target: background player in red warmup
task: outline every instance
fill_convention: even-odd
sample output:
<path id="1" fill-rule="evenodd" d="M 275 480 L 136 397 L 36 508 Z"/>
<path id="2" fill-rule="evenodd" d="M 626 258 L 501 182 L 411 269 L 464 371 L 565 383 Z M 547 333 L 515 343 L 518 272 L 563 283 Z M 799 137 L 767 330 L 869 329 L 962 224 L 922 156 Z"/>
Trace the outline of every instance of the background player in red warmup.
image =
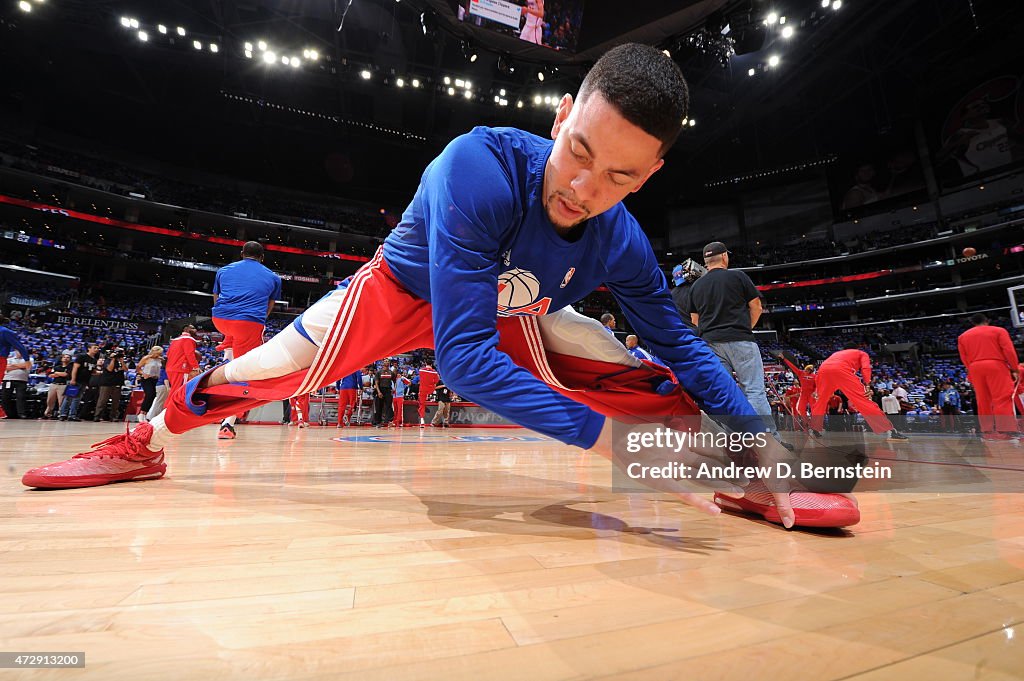
<path id="1" fill-rule="evenodd" d="M 197 328 L 192 325 L 188 325 L 182 331 L 181 335 L 171 340 L 167 355 L 166 371 L 170 385 L 170 391 L 183 386 L 188 379 L 195 374 L 199 367 L 196 338 Z"/>
<path id="2" fill-rule="evenodd" d="M 264 258 L 264 248 L 259 242 L 249 241 L 244 244 L 241 253 L 241 259 L 222 268 L 216 274 L 213 292 L 214 302 L 212 313 L 214 326 L 225 336 L 223 344 L 228 359 L 237 359 L 262 344 L 266 318 L 272 310 L 275 302 L 281 295 L 281 278 L 261 264 Z M 235 415 L 223 419 L 218 435 L 218 439 L 235 439 Z M 307 415 L 308 409 L 303 412 L 303 418 Z"/>
<path id="3" fill-rule="evenodd" d="M 811 425 L 812 431 L 816 434 L 822 429 L 823 419 L 829 401 L 826 396 L 831 395 L 837 390 L 841 390 L 846 396 L 851 407 L 861 414 L 874 433 L 889 432 L 890 441 L 905 441 L 909 439 L 897 430 L 878 406 L 870 398 L 871 365 L 869 356 L 851 342 L 841 350 L 833 354 L 820 365 L 816 378 L 816 388 L 819 397 L 812 408 Z M 855 375 L 859 370 L 861 379 Z"/>
<path id="4" fill-rule="evenodd" d="M 418 412 L 420 420 L 420 427 L 424 428 L 426 425 L 425 421 L 426 405 L 429 396 L 434 390 L 439 380 L 439 376 L 436 370 L 428 364 L 421 367 L 418 371 L 419 376 L 418 403 Z"/>
<path id="5" fill-rule="evenodd" d="M 973 326 L 958 337 L 959 354 L 968 372 L 968 378 L 975 391 L 980 433 L 985 440 L 1009 440 L 1012 433 L 1016 433 L 1017 427 L 1013 414 L 1012 398 L 1014 391 L 1014 382 L 1019 378 L 1018 369 L 1019 361 L 1008 332 L 1004 328 L 991 326 L 987 317 L 982 313 L 976 313 L 969 318 Z"/>

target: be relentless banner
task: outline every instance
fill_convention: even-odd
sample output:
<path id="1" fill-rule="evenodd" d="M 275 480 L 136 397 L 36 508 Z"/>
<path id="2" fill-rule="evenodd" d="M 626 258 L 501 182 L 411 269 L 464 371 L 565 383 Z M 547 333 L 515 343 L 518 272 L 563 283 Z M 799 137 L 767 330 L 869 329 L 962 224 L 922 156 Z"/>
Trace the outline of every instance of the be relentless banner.
<path id="1" fill-rule="evenodd" d="M 102 329 L 114 331 L 139 331 L 145 333 L 155 333 L 159 330 L 160 324 L 155 322 L 93 317 L 55 311 L 47 311 L 44 316 L 44 321 L 48 322 L 77 327 Z"/>

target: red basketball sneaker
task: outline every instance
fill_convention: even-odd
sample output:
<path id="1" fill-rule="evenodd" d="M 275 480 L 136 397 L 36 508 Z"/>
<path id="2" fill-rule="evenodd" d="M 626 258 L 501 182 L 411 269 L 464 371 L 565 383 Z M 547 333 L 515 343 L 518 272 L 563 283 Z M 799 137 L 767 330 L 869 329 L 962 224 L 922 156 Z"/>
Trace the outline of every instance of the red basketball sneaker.
<path id="1" fill-rule="evenodd" d="M 146 446 L 153 433 L 152 425 L 145 423 L 140 425 L 132 432 L 114 436 L 94 445 L 92 451 L 77 454 L 70 459 L 30 470 L 22 477 L 22 483 L 29 487 L 53 489 L 97 486 L 124 481 L 157 479 L 163 476 L 166 470 L 163 450 L 152 452 Z"/>
<path id="2" fill-rule="evenodd" d="M 835 493 L 822 493 L 792 492 L 789 498 L 794 511 L 795 521 L 794 526 L 815 527 L 843 527 L 855 525 L 860 519 L 859 509 L 854 499 Z M 773 523 L 782 524 L 773 496 L 761 480 L 756 480 L 745 489 L 745 496 L 739 498 L 716 492 L 713 500 L 723 511 L 754 513 Z"/>

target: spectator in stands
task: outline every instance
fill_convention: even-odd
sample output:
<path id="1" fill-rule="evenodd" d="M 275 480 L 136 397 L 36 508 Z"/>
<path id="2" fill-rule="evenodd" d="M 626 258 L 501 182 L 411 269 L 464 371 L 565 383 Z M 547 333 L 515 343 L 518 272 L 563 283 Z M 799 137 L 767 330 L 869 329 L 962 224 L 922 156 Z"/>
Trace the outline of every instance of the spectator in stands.
<path id="1" fill-rule="evenodd" d="M 904 384 L 898 382 L 893 390 L 893 394 L 900 403 L 901 405 L 901 412 L 905 410 L 909 405 L 909 394 Z"/>
<path id="2" fill-rule="evenodd" d="M 893 395 L 891 391 L 884 391 L 881 400 L 881 407 L 884 413 L 888 416 L 893 416 L 901 414 L 901 408 L 899 400 Z"/>
<path id="3" fill-rule="evenodd" d="M 145 422 L 148 412 L 152 407 L 156 397 L 157 386 L 163 366 L 164 352 L 162 346 L 157 345 L 152 347 L 149 353 L 140 360 L 135 368 L 139 384 L 144 394 L 144 399 L 140 406 L 139 420 Z"/>
<path id="4" fill-rule="evenodd" d="M 19 350 L 14 350 L 6 359 L 5 373 L 2 377 L 2 389 L 0 389 L 0 400 L 8 418 L 17 419 L 24 419 L 29 417 L 25 398 L 32 362 L 27 356 L 23 356 Z"/>
<path id="5" fill-rule="evenodd" d="M 874 433 L 888 433 L 888 440 L 903 442 L 909 439 L 900 433 L 877 405 L 870 399 L 871 389 L 871 368 L 869 356 L 852 341 L 840 351 L 833 354 L 820 365 L 816 377 L 819 399 L 812 408 L 811 425 L 812 433 L 817 435 L 822 427 L 823 416 L 828 405 L 820 398 L 825 395 L 831 395 L 838 389 L 845 395 L 850 406 L 862 415 Z M 856 374 L 859 370 L 861 376 L 859 381 Z"/>
<path id="6" fill-rule="evenodd" d="M 78 355 L 72 365 L 70 380 L 65 393 L 65 398 L 60 408 L 58 420 L 79 421 L 78 413 L 83 398 L 97 364 L 100 348 L 98 344 L 90 343 L 86 352 Z"/>
<path id="7" fill-rule="evenodd" d="M 112 422 L 120 420 L 121 393 L 125 382 L 125 376 L 128 366 L 124 350 L 118 346 L 111 350 L 102 366 L 102 372 L 100 377 L 98 397 L 93 419 L 94 423 L 104 419 Z"/>
<path id="8" fill-rule="evenodd" d="M 756 413 L 760 415 L 776 439 L 788 449 L 793 450 L 793 445 L 781 439 L 768 402 L 764 380 L 765 374 L 760 349 L 754 338 L 753 329 L 762 314 L 762 303 L 757 289 L 746 274 L 737 270 L 729 270 L 729 252 L 724 243 L 716 241 L 707 244 L 702 251 L 708 272 L 692 285 L 689 309 L 692 323 L 697 326 L 700 337 L 707 342 L 726 368 L 734 372 L 741 389 Z"/>
<path id="9" fill-rule="evenodd" d="M 281 295 L 282 286 L 280 277 L 262 264 L 265 255 L 263 246 L 255 241 L 247 241 L 241 250 L 241 259 L 222 268 L 216 273 L 213 291 L 214 304 L 212 314 L 214 326 L 225 336 L 225 343 L 230 342 L 230 359 L 236 359 L 262 344 L 266 321 L 276 301 Z M 236 416 L 231 416 L 223 420 L 218 435 L 218 439 L 234 439 L 236 435 L 234 427 Z"/>
<path id="10" fill-rule="evenodd" d="M 988 441 L 1009 440 L 1018 430 L 1013 414 L 1012 397 L 1018 376 L 1019 359 L 1006 329 L 990 325 L 987 316 L 982 313 L 976 313 L 969 318 L 973 326 L 958 337 L 958 348 L 961 359 L 967 369 L 969 379 L 975 391 L 980 430 L 983 438 Z"/>
<path id="11" fill-rule="evenodd" d="M 59 364 L 53 367 L 49 373 L 50 383 L 48 387 L 46 405 L 42 418 L 51 420 L 56 418 L 70 378 L 72 367 L 72 357 L 68 354 L 63 354 Z"/>
<path id="12" fill-rule="evenodd" d="M 171 340 L 167 355 L 167 362 L 166 369 L 171 391 L 182 385 L 190 378 L 198 373 L 200 356 L 198 352 L 196 338 L 199 332 L 194 325 L 188 324 L 182 331 L 181 335 Z"/>

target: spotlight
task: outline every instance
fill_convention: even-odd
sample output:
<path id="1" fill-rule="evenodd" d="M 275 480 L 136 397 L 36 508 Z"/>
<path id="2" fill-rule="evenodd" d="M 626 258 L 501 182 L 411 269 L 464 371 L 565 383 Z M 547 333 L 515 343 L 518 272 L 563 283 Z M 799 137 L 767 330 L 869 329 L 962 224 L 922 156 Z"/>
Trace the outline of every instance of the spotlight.
<path id="1" fill-rule="evenodd" d="M 471 91 L 470 90 L 466 90 L 465 92 L 464 90 L 464 95 L 465 99 L 471 99 L 473 95 Z"/>
<path id="2" fill-rule="evenodd" d="M 842 4 L 841 0 L 834 0 L 831 6 L 833 10 L 838 10 L 841 8 Z"/>
<path id="3" fill-rule="evenodd" d="M 199 50 L 203 49 L 202 48 L 202 44 L 199 40 L 195 40 L 194 39 L 193 44 L 194 49 Z"/>
<path id="4" fill-rule="evenodd" d="M 167 34 L 167 28 L 164 24 L 159 24 L 158 27 L 158 32 L 161 34 Z"/>
<path id="5" fill-rule="evenodd" d="M 249 59 L 251 59 L 253 54 L 251 50 L 245 50 L 244 52 L 244 56 Z"/>
<path id="6" fill-rule="evenodd" d="M 780 63 L 780 59 L 778 55 L 770 55 L 768 62 L 769 67 L 776 67 Z"/>
<path id="7" fill-rule="evenodd" d="M 142 31 L 140 30 L 137 35 L 138 35 L 138 39 L 142 42 L 147 42 L 149 37 L 147 33 L 148 32 Z"/>
<path id="8" fill-rule="evenodd" d="M 465 87 L 466 85 L 465 81 L 461 79 L 456 79 L 455 82 L 455 86 L 461 88 Z"/>
<path id="9" fill-rule="evenodd" d="M 539 105 L 542 101 L 542 97 L 539 95 L 535 95 L 534 100 L 533 100 L 535 105 Z"/>
<path id="10" fill-rule="evenodd" d="M 412 79 L 411 83 L 414 88 L 418 88 L 420 87 L 420 83 L 419 79 L 413 78 L 415 79 Z"/>
<path id="11" fill-rule="evenodd" d="M 662 50 L 662 52 L 665 56 L 670 58 L 672 57 L 671 52 L 667 49 Z"/>
<path id="12" fill-rule="evenodd" d="M 794 29 L 790 25 L 783 28 L 781 35 L 785 39 L 791 39 L 794 33 Z"/>
<path id="13" fill-rule="evenodd" d="M 538 81 L 543 82 L 545 79 L 545 74 L 543 70 L 542 69 L 537 71 L 536 76 L 538 80 Z"/>
<path id="14" fill-rule="evenodd" d="M 780 25 L 784 25 L 786 22 L 786 17 L 784 16 L 780 16 L 779 19 L 779 23 Z"/>
<path id="15" fill-rule="evenodd" d="M 301 63 L 298 57 L 292 57 L 291 61 L 291 65 L 294 69 L 299 67 Z"/>
<path id="16" fill-rule="evenodd" d="M 272 64 L 276 63 L 277 58 L 275 53 L 271 51 L 266 51 L 263 55 L 264 61 L 268 64 Z"/>
<path id="17" fill-rule="evenodd" d="M 468 80 L 466 80 L 464 84 L 464 87 L 467 89 L 472 89 L 472 83 Z"/>
<path id="18" fill-rule="evenodd" d="M 216 53 L 219 51 L 219 47 L 216 43 L 211 43 L 210 46 L 210 50 L 212 53 Z"/>
<path id="19" fill-rule="evenodd" d="M 522 100 L 518 100 L 517 104 L 517 108 L 523 108 L 524 104 Z"/>
<path id="20" fill-rule="evenodd" d="M 831 0 L 821 0 L 821 7 L 824 8 L 828 8 L 831 3 Z"/>
<path id="21" fill-rule="evenodd" d="M 364 69 L 360 73 L 360 77 L 364 80 L 368 80 L 370 79 L 372 74 L 369 70 Z"/>
<path id="22" fill-rule="evenodd" d="M 266 42 L 262 40 L 261 40 L 257 42 L 257 46 L 258 48 L 261 52 L 265 52 L 268 48 L 268 46 Z"/>
<path id="23" fill-rule="evenodd" d="M 316 61 L 319 59 L 319 55 L 318 51 L 314 49 L 309 51 L 309 58 L 314 61 Z"/>
<path id="24" fill-rule="evenodd" d="M 755 70 L 754 68 L 750 68 L 748 71 L 748 76 L 752 76 L 751 77 L 755 75 Z"/>
<path id="25" fill-rule="evenodd" d="M 253 46 L 251 42 L 245 42 L 244 45 L 244 49 L 246 52 L 250 52 L 253 50 Z"/>
<path id="26" fill-rule="evenodd" d="M 455 90 L 452 86 L 447 89 L 447 93 L 451 96 L 453 96 L 455 94 Z"/>
<path id="27" fill-rule="evenodd" d="M 463 41 L 461 44 L 463 55 L 466 60 L 471 63 L 475 63 L 479 56 L 478 51 L 470 45 L 468 41 Z"/>
<path id="28" fill-rule="evenodd" d="M 134 29 L 138 29 L 140 26 L 139 21 L 136 19 L 132 18 L 131 20 L 130 18 L 130 27 Z M 24 4 L 28 4 L 27 2 Z"/>
<path id="29" fill-rule="evenodd" d="M 690 127 L 694 127 L 695 125 L 695 119 L 691 119 L 693 118 L 689 119 L 689 125 Z"/>
<path id="30" fill-rule="evenodd" d="M 175 29 L 178 35 L 183 37 L 186 35 L 186 31 L 184 27 L 179 26 Z"/>
<path id="31" fill-rule="evenodd" d="M 404 87 L 405 83 L 404 79 L 400 78 L 398 78 L 395 83 L 397 87 Z"/>
<path id="32" fill-rule="evenodd" d="M 128 28 L 130 27 L 130 19 L 127 17 L 122 16 L 120 19 L 120 23 L 123 27 Z"/>
<path id="33" fill-rule="evenodd" d="M 767 16 L 765 20 L 768 25 L 772 25 L 778 22 L 778 15 L 774 12 L 770 12 Z"/>
<path id="34" fill-rule="evenodd" d="M 552 99 L 550 96 L 546 96 L 543 98 L 543 102 L 546 104 L 550 104 L 552 103 Z"/>
<path id="35" fill-rule="evenodd" d="M 499 91 L 499 95 L 502 97 L 506 96 L 506 90 L 503 88 L 502 87 Z"/>
<path id="36" fill-rule="evenodd" d="M 443 79 L 444 84 L 446 85 L 450 85 L 451 83 L 451 79 L 449 76 L 445 76 Z"/>

